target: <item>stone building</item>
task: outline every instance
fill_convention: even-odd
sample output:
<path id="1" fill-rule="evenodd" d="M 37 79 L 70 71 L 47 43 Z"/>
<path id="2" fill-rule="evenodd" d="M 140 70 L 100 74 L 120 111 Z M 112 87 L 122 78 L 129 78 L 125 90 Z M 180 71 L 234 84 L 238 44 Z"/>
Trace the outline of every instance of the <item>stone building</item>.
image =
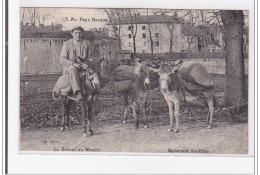
<path id="1" fill-rule="evenodd" d="M 184 35 L 182 31 L 182 27 L 184 23 L 184 20 L 181 20 L 173 16 L 160 15 L 156 15 L 142 16 L 138 15 L 135 19 L 134 17 L 132 22 L 136 35 L 136 53 L 152 53 L 151 44 L 153 41 L 153 53 L 166 53 L 170 51 L 170 39 L 172 35 L 172 52 L 180 52 L 188 50 L 187 36 Z M 109 31 L 108 34 L 111 37 L 117 37 L 119 34 L 119 28 L 120 30 L 120 37 L 122 44 L 121 46 L 122 50 L 128 50 L 134 53 L 133 38 L 133 34 L 131 31 L 131 25 L 126 22 L 122 22 L 115 25 L 111 23 L 107 23 Z M 195 46 L 195 43 L 191 44 Z M 125 19 L 121 21 L 126 21 Z M 169 31 L 172 30 L 172 33 Z"/>

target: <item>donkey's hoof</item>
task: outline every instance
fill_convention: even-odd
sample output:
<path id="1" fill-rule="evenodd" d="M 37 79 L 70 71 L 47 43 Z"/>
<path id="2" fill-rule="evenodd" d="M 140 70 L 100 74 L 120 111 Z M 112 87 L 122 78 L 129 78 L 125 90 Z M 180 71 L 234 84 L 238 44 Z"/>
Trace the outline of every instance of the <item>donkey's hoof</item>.
<path id="1" fill-rule="evenodd" d="M 145 130 L 147 127 L 148 129 L 148 125 L 144 125 Z"/>
<path id="2" fill-rule="evenodd" d="M 210 126 L 207 126 L 207 129 L 212 129 L 212 125 L 208 125 Z"/>
<path id="3" fill-rule="evenodd" d="M 63 131 L 65 130 L 65 127 L 61 127 L 60 130 Z"/>
<path id="4" fill-rule="evenodd" d="M 125 120 L 123 120 L 123 124 L 126 124 L 128 122 Z"/>
<path id="5" fill-rule="evenodd" d="M 135 125 L 135 129 L 139 129 L 139 125 Z"/>
<path id="6" fill-rule="evenodd" d="M 179 132 L 179 129 L 174 129 L 173 132 L 175 133 Z"/>
<path id="7" fill-rule="evenodd" d="M 93 130 L 89 130 L 88 133 L 91 137 L 92 134 L 93 136 L 94 134 Z"/>
<path id="8" fill-rule="evenodd" d="M 83 133 L 83 135 L 82 135 L 84 138 L 87 137 L 87 133 Z"/>
<path id="9" fill-rule="evenodd" d="M 174 129 L 170 128 L 169 127 L 168 132 L 172 132 L 173 130 Z"/>

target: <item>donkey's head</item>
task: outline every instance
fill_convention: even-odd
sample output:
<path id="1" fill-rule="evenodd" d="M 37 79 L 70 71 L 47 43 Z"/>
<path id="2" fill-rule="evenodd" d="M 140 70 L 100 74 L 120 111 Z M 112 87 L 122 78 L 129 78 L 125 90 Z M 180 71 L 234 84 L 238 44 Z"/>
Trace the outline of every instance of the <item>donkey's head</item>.
<path id="1" fill-rule="evenodd" d="M 175 74 L 182 64 L 183 61 L 182 60 L 178 60 L 176 61 L 169 65 L 170 64 L 165 64 L 159 65 L 158 63 L 154 63 L 153 66 L 150 66 L 150 70 L 154 72 L 157 72 L 159 76 L 159 83 L 161 91 L 164 93 L 168 92 L 171 84 L 173 80 L 172 79 L 174 74 Z"/>
<path id="2" fill-rule="evenodd" d="M 139 84 L 143 84 L 144 88 L 146 89 L 150 87 L 150 78 L 149 67 L 147 65 L 146 61 L 141 61 L 140 59 L 136 58 L 134 60 L 134 73 L 135 73 L 138 80 Z"/>
<path id="3" fill-rule="evenodd" d="M 85 87 L 86 87 L 88 92 L 97 91 L 101 90 L 100 89 L 100 81 L 97 73 L 95 73 L 92 69 L 88 69 L 86 73 L 85 80 Z"/>

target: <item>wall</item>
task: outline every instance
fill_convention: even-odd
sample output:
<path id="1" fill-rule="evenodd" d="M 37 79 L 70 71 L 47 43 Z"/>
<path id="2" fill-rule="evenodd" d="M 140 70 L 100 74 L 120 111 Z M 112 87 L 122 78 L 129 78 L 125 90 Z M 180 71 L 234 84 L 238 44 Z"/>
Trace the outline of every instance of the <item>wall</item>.
<path id="1" fill-rule="evenodd" d="M 20 74 L 56 74 L 62 72 L 62 67 L 59 60 L 61 50 L 63 43 L 68 39 L 42 38 L 20 38 Z M 93 43 L 95 48 L 94 57 L 99 59 L 103 58 L 107 60 L 114 59 L 118 59 L 120 50 L 119 41 L 114 39 L 106 38 L 96 39 Z"/>
<path id="2" fill-rule="evenodd" d="M 194 60 L 196 62 L 200 63 L 205 66 L 205 67 L 209 72 L 210 73 L 214 74 L 218 74 L 222 75 L 225 74 L 225 68 L 226 64 L 225 63 L 225 59 L 215 59 L 209 58 L 211 59 L 205 58 L 197 58 L 193 59 L 188 59 L 190 60 Z M 248 75 L 248 59 L 245 59 L 244 65 L 245 67 L 245 74 Z M 171 62 L 170 60 L 169 62 Z"/>
<path id="3" fill-rule="evenodd" d="M 23 74 L 30 74 L 59 73 L 61 72 L 62 68 L 59 62 L 59 57 L 62 45 L 65 40 L 61 39 L 39 39 L 29 38 L 31 39 L 22 38 L 20 41 L 20 73 Z"/>

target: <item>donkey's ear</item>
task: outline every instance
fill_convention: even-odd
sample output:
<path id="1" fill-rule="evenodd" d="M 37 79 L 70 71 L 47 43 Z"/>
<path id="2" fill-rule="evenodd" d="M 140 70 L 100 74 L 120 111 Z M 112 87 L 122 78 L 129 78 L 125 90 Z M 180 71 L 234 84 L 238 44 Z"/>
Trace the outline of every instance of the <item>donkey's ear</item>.
<path id="1" fill-rule="evenodd" d="M 169 65 L 172 67 L 179 65 L 183 63 L 183 60 L 177 60 L 172 63 Z"/>
<path id="2" fill-rule="evenodd" d="M 181 66 L 183 62 L 183 60 L 178 60 L 174 62 L 170 65 L 170 66 L 172 70 L 173 73 L 175 73 Z"/>
<path id="3" fill-rule="evenodd" d="M 139 58 L 135 57 L 133 58 L 135 59 L 133 59 L 136 64 L 139 65 L 141 64 L 141 60 Z"/>
<path id="4" fill-rule="evenodd" d="M 160 69 L 161 68 L 155 68 L 148 66 L 149 71 L 150 71 L 158 73 Z"/>
<path id="5" fill-rule="evenodd" d="M 134 60 L 139 63 L 141 63 L 141 60 L 139 58 L 135 57 L 134 56 Z"/>
<path id="6" fill-rule="evenodd" d="M 154 63 L 148 63 L 147 66 L 150 71 L 158 73 L 160 70 L 160 68 L 161 66 Z"/>

